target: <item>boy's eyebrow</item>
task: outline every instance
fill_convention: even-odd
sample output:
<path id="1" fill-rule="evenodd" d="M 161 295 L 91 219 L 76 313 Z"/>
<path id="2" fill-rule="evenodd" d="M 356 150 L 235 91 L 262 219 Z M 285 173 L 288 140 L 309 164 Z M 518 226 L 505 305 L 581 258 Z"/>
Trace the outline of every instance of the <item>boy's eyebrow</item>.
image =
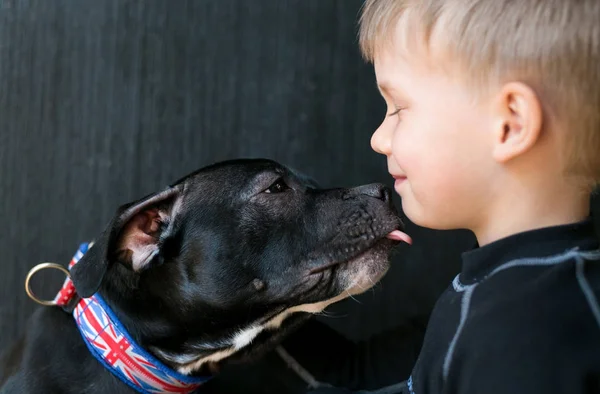
<path id="1" fill-rule="evenodd" d="M 388 93 L 388 87 L 387 83 L 383 82 L 376 82 L 376 85 L 378 89 L 381 94 L 386 93 Z"/>
<path id="2" fill-rule="evenodd" d="M 386 95 L 384 94 L 391 95 L 392 92 L 396 92 L 398 90 L 394 88 L 386 81 L 381 81 L 383 82 L 377 82 L 377 87 L 381 95 Z"/>

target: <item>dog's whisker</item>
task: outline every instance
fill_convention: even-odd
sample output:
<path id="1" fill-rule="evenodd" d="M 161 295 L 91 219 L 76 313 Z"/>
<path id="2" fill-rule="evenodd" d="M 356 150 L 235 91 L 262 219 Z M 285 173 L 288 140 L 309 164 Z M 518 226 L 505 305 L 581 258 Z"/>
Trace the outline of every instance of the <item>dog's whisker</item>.
<path id="1" fill-rule="evenodd" d="M 362 302 L 361 302 L 357 299 L 351 294 L 346 289 L 345 294 L 350 298 L 356 302 L 362 305 Z"/>
<path id="2" fill-rule="evenodd" d="M 340 314 L 328 311 L 323 311 L 321 312 L 316 314 L 316 315 L 325 317 L 329 318 L 333 318 L 344 317 Z"/>
<path id="3" fill-rule="evenodd" d="M 371 288 L 373 288 L 377 285 L 376 284 L 371 277 L 368 277 L 369 280 L 371 284 Z"/>

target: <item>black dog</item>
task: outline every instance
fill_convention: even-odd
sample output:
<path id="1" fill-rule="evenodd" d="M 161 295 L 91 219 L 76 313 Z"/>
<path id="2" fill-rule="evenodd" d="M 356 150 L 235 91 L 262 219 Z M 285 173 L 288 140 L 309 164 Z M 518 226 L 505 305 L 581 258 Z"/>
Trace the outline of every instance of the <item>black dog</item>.
<path id="1" fill-rule="evenodd" d="M 315 183 L 273 161 L 248 159 L 223 162 L 202 169 L 187 176 L 165 190 L 119 208 L 114 218 L 93 246 L 70 271 L 78 295 L 83 299 L 99 293 L 134 341 L 167 366 L 183 375 L 202 376 L 213 373 L 226 363 L 247 360 L 273 348 L 284 335 L 313 313 L 321 312 L 327 305 L 368 289 L 384 275 L 388 268 L 388 255 L 393 246 L 404 237 L 387 188 L 377 183 L 350 189 L 318 189 Z M 34 314 L 23 339 L 5 359 L 8 365 L 0 366 L 0 393 L 129 393 L 134 392 L 93 357 L 80 335 L 73 316 L 57 307 L 42 307 Z"/>

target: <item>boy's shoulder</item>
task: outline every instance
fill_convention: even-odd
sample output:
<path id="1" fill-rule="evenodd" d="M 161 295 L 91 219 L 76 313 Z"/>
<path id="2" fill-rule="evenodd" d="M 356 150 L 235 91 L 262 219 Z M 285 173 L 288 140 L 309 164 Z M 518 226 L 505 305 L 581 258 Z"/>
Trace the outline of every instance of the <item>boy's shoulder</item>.
<path id="1" fill-rule="evenodd" d="M 493 332 L 499 338 L 517 341 L 522 338 L 529 343 L 558 340 L 562 337 L 577 333 L 593 335 L 600 347 L 600 251 L 596 248 L 583 250 L 576 246 L 558 253 L 540 256 L 518 255 L 491 270 L 484 279 L 470 286 L 461 286 L 459 275 L 453 284 L 453 290 L 458 292 L 470 290 L 469 320 L 473 327 L 485 328 L 488 333 Z"/>
<path id="2" fill-rule="evenodd" d="M 573 249 L 562 254 L 536 259 L 525 258 L 508 262 L 487 279 L 480 282 L 473 290 L 470 308 L 470 324 L 478 331 L 484 331 L 499 339 L 504 338 L 499 342 L 519 344 L 525 346 L 552 342 L 553 346 L 565 341 L 575 345 L 579 339 L 588 336 L 591 344 L 596 344 L 600 356 L 600 250 L 584 251 Z"/>

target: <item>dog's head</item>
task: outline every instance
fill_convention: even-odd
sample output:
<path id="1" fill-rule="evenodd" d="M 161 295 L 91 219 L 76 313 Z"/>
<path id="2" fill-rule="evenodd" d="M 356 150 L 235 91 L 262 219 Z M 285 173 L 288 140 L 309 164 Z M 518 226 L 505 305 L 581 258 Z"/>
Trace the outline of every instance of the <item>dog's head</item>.
<path id="1" fill-rule="evenodd" d="M 318 313 L 331 303 L 364 291 L 376 283 L 388 270 L 388 254 L 402 234 L 398 230 L 401 223 L 391 202 L 389 189 L 376 184 L 349 189 L 319 189 L 314 182 L 273 161 L 256 159 L 228 161 L 204 168 L 184 178 L 165 190 L 121 207 L 105 231 L 71 272 L 78 294 L 86 298 L 99 290 L 137 340 L 183 372 L 193 372 L 204 364 L 222 360 L 280 329 L 283 321 L 294 312 Z"/>

